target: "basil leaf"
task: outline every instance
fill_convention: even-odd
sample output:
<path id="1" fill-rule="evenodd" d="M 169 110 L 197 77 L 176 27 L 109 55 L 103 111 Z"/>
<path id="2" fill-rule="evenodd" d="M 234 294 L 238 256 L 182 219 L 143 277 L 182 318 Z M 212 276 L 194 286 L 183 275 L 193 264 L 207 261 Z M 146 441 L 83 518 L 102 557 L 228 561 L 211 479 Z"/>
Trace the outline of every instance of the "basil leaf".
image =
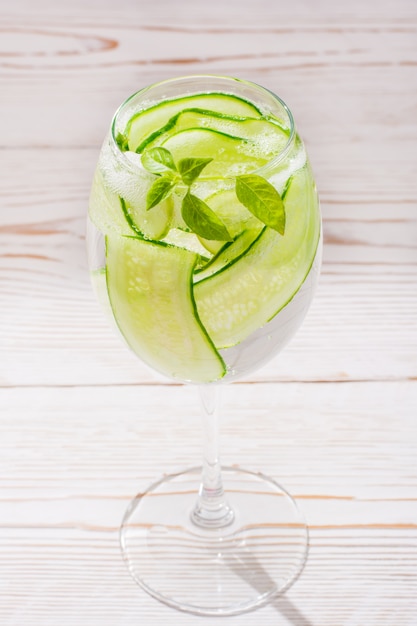
<path id="1" fill-rule="evenodd" d="M 149 210 L 158 204 L 170 195 L 176 183 L 175 179 L 171 176 L 162 176 L 155 180 L 149 189 L 146 200 L 146 209 Z"/>
<path id="2" fill-rule="evenodd" d="M 168 171 L 176 171 L 176 167 L 171 152 L 165 148 L 161 147 L 155 147 L 146 151 L 142 154 L 141 161 L 144 168 L 149 172 L 157 174 L 164 173 Z"/>
<path id="3" fill-rule="evenodd" d="M 236 194 L 240 202 L 254 215 L 263 223 L 284 235 L 285 229 L 285 208 L 281 197 L 274 187 L 265 179 L 258 175 L 253 174 L 251 175 L 244 175 L 236 177 Z"/>
<path id="4" fill-rule="evenodd" d="M 187 186 L 191 185 L 194 180 L 199 176 L 201 172 L 213 159 L 211 158 L 183 158 L 178 163 L 178 169 L 181 175 L 183 181 Z"/>
<path id="5" fill-rule="evenodd" d="M 208 240 L 229 241 L 233 241 L 225 225 L 220 219 L 210 208 L 206 203 L 188 191 L 184 197 L 182 203 L 182 216 L 185 222 L 191 229 L 194 233 Z"/>

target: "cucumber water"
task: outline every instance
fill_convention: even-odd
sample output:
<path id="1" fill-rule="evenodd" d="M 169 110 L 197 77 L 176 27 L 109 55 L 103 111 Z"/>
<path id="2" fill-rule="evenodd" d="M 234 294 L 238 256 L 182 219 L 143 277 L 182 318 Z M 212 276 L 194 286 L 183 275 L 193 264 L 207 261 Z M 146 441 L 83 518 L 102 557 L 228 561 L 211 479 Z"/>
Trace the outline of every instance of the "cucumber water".
<path id="1" fill-rule="evenodd" d="M 174 97 L 166 97 L 164 83 L 132 96 L 117 112 L 108 138 L 103 145 L 92 188 L 89 207 L 90 230 L 94 232 L 93 275 L 105 296 L 106 306 L 131 349 L 149 366 L 170 378 L 199 383 L 228 380 L 246 374 L 264 362 L 289 339 L 304 317 L 316 282 L 320 236 L 320 215 L 314 182 L 303 144 L 293 128 L 292 118 L 280 100 L 265 91 L 260 100 L 256 85 L 246 89 L 245 98 L 227 89 L 195 93 L 191 84 Z M 280 211 L 280 220 L 274 218 L 273 211 Z M 266 93 L 271 101 L 265 105 Z"/>

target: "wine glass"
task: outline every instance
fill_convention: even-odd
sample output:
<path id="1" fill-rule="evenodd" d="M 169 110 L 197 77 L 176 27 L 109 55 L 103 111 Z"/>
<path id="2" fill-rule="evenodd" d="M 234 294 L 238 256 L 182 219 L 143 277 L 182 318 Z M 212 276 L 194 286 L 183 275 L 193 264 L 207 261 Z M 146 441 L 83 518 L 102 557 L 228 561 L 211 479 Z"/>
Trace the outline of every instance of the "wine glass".
<path id="1" fill-rule="evenodd" d="M 120 533 L 122 551 L 132 577 L 151 595 L 173 608 L 201 615 L 236 615 L 263 605 L 287 589 L 299 575 L 307 557 L 308 529 L 292 497 L 274 480 L 256 471 L 220 466 L 218 443 L 219 396 L 222 385 L 247 375 L 271 359 L 288 341 L 300 325 L 310 305 L 317 282 L 321 260 L 321 226 L 319 206 L 313 177 L 303 144 L 296 131 L 291 112 L 279 97 L 258 85 L 235 78 L 203 75 L 177 78 L 143 88 L 123 103 L 116 113 L 101 151 L 90 198 L 87 240 L 92 281 L 98 299 L 127 344 L 147 365 L 172 379 L 197 385 L 201 401 L 203 430 L 203 465 L 161 478 L 133 500 L 125 513 Z"/>

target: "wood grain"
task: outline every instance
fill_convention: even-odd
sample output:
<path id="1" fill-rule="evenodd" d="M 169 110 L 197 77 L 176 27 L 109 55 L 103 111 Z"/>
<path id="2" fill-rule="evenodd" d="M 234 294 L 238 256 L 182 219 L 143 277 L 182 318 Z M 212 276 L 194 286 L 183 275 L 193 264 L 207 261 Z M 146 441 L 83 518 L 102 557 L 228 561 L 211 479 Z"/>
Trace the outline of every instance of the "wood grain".
<path id="1" fill-rule="evenodd" d="M 88 278 L 85 248 L 85 218 L 90 183 L 101 143 L 117 105 L 134 91 L 153 82 L 185 73 L 213 72 L 243 77 L 265 85 L 288 102 L 307 145 L 320 192 L 323 216 L 324 260 L 320 286 L 305 323 L 289 346 L 263 369 L 225 390 L 222 424 L 223 461 L 268 473 L 295 495 L 310 524 L 311 552 L 303 575 L 286 595 L 256 613 L 227 619 L 201 619 L 206 625 L 361 626 L 415 626 L 417 605 L 417 433 L 416 429 L 417 391 L 417 4 L 412 0 L 393 3 L 356 0 L 346 3 L 262 0 L 221 2 L 118 0 L 64 2 L 17 0 L 0 7 L 0 544 L 0 623 L 9 626 L 112 626 L 196 624 L 196 618 L 171 611 L 145 595 L 132 582 L 119 554 L 118 526 L 129 499 L 159 476 L 200 462 L 200 433 L 195 390 L 168 382 L 142 366 L 112 332 L 93 297 Z"/>
<path id="2" fill-rule="evenodd" d="M 12 407 L 1 422 L 2 462 L 0 484 L 1 572 L 9 590 L 0 606 L 0 614 L 7 623 L 50 624 L 64 616 L 70 624 L 81 618 L 85 624 L 117 623 L 116 608 L 120 610 L 125 624 L 138 618 L 157 625 L 165 614 L 172 624 L 195 623 L 191 618 L 168 611 L 144 598 L 127 576 L 119 554 L 117 529 L 128 500 L 164 471 L 173 471 L 198 462 L 200 430 L 194 390 L 167 386 L 163 395 L 155 394 L 151 386 L 137 388 L 103 388 L 98 396 L 95 388 L 3 389 L 1 408 Z M 415 609 L 417 542 L 415 390 L 415 383 L 347 383 L 321 386 L 276 384 L 272 396 L 267 385 L 260 385 L 255 395 L 252 387 L 235 385 L 225 390 L 223 428 L 223 461 L 264 470 L 283 482 L 296 496 L 309 522 L 311 534 L 310 556 L 305 573 L 287 596 L 257 614 L 261 624 L 273 624 L 286 613 L 290 624 L 376 624 L 383 618 L 388 625 L 393 610 L 398 624 L 408 624 L 409 610 Z M 248 437 L 241 424 L 250 424 L 256 410 L 257 438 Z M 253 624 L 253 617 L 232 618 L 238 624 Z M 389 587 L 389 596 L 381 591 Z"/>

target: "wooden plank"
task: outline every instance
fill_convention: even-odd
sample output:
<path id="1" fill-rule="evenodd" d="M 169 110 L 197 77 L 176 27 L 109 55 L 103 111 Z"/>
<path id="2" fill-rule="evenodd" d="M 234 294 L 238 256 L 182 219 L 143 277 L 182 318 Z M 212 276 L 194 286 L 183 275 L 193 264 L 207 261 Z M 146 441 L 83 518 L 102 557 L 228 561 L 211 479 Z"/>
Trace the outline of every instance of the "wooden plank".
<path id="1" fill-rule="evenodd" d="M 111 626 L 117 623 L 132 626 L 140 622 L 155 626 L 166 620 L 175 626 L 195 624 L 195 617 L 184 615 L 168 609 L 145 595 L 131 580 L 121 559 L 115 533 L 100 533 L 49 529 L 42 532 L 34 530 L 30 536 L 18 533 L 8 541 L 7 551 L 1 546 L 3 556 L 0 568 L 8 579 L 7 590 L 0 607 L 0 616 L 5 624 L 52 626 L 57 623 L 72 625 L 81 622 L 86 626 L 94 626 L 98 623 Z M 367 545 L 357 544 L 351 533 L 325 534 L 313 531 L 312 538 L 317 547 L 312 547 L 308 564 L 302 576 L 288 593 L 254 615 L 244 615 L 234 618 L 204 618 L 204 624 L 226 626 L 230 621 L 239 626 L 251 626 L 255 619 L 264 626 L 280 624 L 287 626 L 333 626 L 337 624 L 345 626 L 388 626 L 394 623 L 399 626 L 412 626 L 416 608 L 415 565 L 416 539 L 407 532 L 386 530 L 383 534 L 376 533 L 366 537 Z M 346 580 L 350 581 L 349 591 L 346 588 Z"/>
<path id="2" fill-rule="evenodd" d="M 104 2 L 98 10 L 95 0 L 75 0 L 69 5 L 58 3 L 52 3 L 48 0 L 38 0 L 35 12 L 31 0 L 17 0 L 13 5 L 3 8 L 4 20 L 10 19 L 15 25 L 22 11 L 26 12 L 25 17 L 27 23 L 41 23 L 59 21 L 65 24 L 94 24 L 94 19 L 110 25 L 122 25 L 127 29 L 133 24 L 148 24 L 168 27 L 177 23 L 185 27 L 203 27 L 208 24 L 212 24 L 215 30 L 234 30 L 241 24 L 246 25 L 249 29 L 261 25 L 266 29 L 273 24 L 278 28 L 289 24 L 296 30 L 307 26 L 313 28 L 318 24 L 326 24 L 330 33 L 336 29 L 365 27 L 374 32 L 381 24 L 394 29 L 400 25 L 407 26 L 413 19 L 417 21 L 417 10 L 413 0 L 398 0 L 394 10 L 389 2 L 381 2 L 377 9 L 373 2 L 364 2 L 353 0 L 348 5 L 338 4 L 327 5 L 323 3 L 319 8 L 311 6 L 303 0 L 294 0 L 293 4 L 280 6 L 268 0 L 260 0 L 256 8 L 250 0 L 231 0 L 224 7 L 218 0 L 214 0 L 211 6 L 183 0 L 174 6 L 170 0 L 159 0 L 156 6 L 143 1 L 123 0 L 116 6 Z M 212 9 L 217 5 L 222 8 L 216 12 Z"/>
<path id="3" fill-rule="evenodd" d="M 74 9 L 63 12 L 62 7 L 52 12 L 46 3 L 35 12 L 27 5 L 25 25 L 20 25 L 13 13 L 4 13 L 0 67 L 3 86 L 2 110 L 6 120 L 18 118 L 19 124 L 6 126 L 1 138 L 2 146 L 96 145 L 101 141 L 113 112 L 124 98 L 145 85 L 177 74 L 202 72 L 227 73 L 260 81 L 286 99 L 293 109 L 301 129 L 312 146 L 314 157 L 323 151 L 327 157 L 340 147 L 362 157 L 372 175 L 374 158 L 387 158 L 386 140 L 395 137 L 409 143 L 408 150 L 396 151 L 395 158 L 411 159 L 415 132 L 412 115 L 416 100 L 416 12 L 412 2 L 402 2 L 392 17 L 379 10 L 371 22 L 361 3 L 357 14 L 343 11 L 337 20 L 338 11 L 325 19 L 315 11 L 283 12 L 283 6 L 267 2 L 268 10 L 237 11 L 233 4 L 228 8 L 234 18 L 229 22 L 222 6 L 222 21 L 210 7 L 205 17 L 188 3 L 184 12 L 169 3 L 160 4 L 157 14 L 142 3 L 139 10 L 130 4 L 125 12 L 104 10 L 99 12 L 91 5 L 78 12 Z M 346 125 L 340 121 L 344 119 L 351 128 L 350 136 L 346 137 Z M 382 176 L 374 180 L 377 190 Z M 81 101 L 84 115 L 78 114 Z"/>
<path id="4" fill-rule="evenodd" d="M 172 624 L 194 624 L 193 618 L 165 609 L 136 588 L 127 573 L 119 552 L 117 529 L 128 500 L 162 473 L 198 463 L 200 434 L 195 390 L 181 387 L 166 387 L 162 394 L 147 386 L 136 388 L 72 389 L 11 389 L 0 392 L 1 421 L 0 426 L 0 579 L 4 582 L 0 616 L 5 624 L 74 624 L 79 619 L 85 624 L 136 624 L 138 619 L 155 626 L 166 616 Z M 416 487 L 416 383 L 331 384 L 274 384 L 274 394 L 269 394 L 269 386 L 234 385 L 225 390 L 222 432 L 224 461 L 263 471 L 281 480 L 296 497 L 311 526 L 310 556 L 304 574 L 288 594 L 257 614 L 260 623 L 311 626 L 316 624 L 354 626 L 386 624 L 412 625 L 416 607 L 417 512 Z M 254 615 L 232 618 L 240 626 L 253 624 Z M 250 427 L 256 418 L 256 434 Z M 213 626 L 218 620 L 204 620 Z"/>

